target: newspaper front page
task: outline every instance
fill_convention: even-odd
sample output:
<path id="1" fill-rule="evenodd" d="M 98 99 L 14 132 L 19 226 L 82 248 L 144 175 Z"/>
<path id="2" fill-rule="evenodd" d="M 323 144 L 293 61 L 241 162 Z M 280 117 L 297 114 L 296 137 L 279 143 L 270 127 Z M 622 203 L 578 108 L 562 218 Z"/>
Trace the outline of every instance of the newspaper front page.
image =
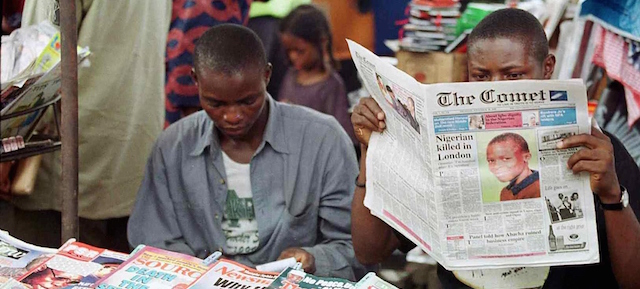
<path id="1" fill-rule="evenodd" d="M 561 81 L 535 80 L 463 83 L 421 84 L 356 43 L 349 41 L 352 56 L 365 86 L 385 113 L 387 127 L 384 132 L 372 134 L 367 153 L 367 191 L 364 203 L 372 213 L 403 234 L 449 270 L 460 270 L 598 263 L 599 259 L 594 203 L 587 173 L 576 175 L 566 167 L 567 160 L 578 148 L 558 150 L 555 143 L 568 136 L 590 132 L 585 87 L 580 80 Z"/>

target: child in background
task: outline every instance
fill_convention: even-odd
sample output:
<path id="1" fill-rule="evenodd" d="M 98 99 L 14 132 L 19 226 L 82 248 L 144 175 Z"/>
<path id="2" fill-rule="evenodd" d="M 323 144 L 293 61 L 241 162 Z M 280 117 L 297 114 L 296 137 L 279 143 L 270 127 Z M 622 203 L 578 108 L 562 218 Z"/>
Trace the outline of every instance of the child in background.
<path id="1" fill-rule="evenodd" d="M 334 116 L 345 130 L 355 144 L 356 140 L 348 111 L 349 105 L 344 82 L 336 71 L 337 65 L 332 53 L 332 37 L 327 19 L 319 9 L 311 5 L 301 5 L 295 9 L 286 17 L 282 20 L 280 29 L 281 39 L 291 66 L 284 77 L 278 97 L 281 101 L 305 106 L 326 114 Z"/>

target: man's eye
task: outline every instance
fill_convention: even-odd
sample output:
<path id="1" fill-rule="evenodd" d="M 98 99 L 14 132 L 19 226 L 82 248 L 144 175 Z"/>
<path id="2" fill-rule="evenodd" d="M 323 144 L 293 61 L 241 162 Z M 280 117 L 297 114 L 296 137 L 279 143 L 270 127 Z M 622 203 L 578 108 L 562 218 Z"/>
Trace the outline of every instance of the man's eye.
<path id="1" fill-rule="evenodd" d="M 476 74 L 478 75 L 474 75 L 474 77 L 476 80 L 483 81 L 488 79 L 488 75 L 484 74 Z"/>
<path id="2" fill-rule="evenodd" d="M 254 103 L 256 99 L 257 98 L 251 98 L 249 99 L 243 100 L 241 103 L 241 104 L 246 105 L 250 105 Z"/>
<path id="3" fill-rule="evenodd" d="M 217 108 L 221 106 L 222 106 L 222 104 L 218 102 L 209 101 L 208 103 L 207 101 L 207 105 L 213 108 Z"/>
<path id="4" fill-rule="evenodd" d="M 510 79 L 518 79 L 523 78 L 521 77 L 525 74 L 521 73 L 511 73 L 507 75 L 507 78 Z"/>

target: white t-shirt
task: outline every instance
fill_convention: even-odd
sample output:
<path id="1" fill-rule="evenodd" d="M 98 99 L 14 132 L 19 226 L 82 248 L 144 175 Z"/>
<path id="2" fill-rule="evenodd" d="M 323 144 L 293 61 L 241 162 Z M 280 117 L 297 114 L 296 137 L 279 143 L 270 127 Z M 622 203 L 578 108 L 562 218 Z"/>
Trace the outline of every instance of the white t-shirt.
<path id="1" fill-rule="evenodd" d="M 250 164 L 243 164 L 233 161 L 226 153 L 222 152 L 223 161 L 227 177 L 228 192 L 222 222 L 222 228 L 224 233 L 227 238 L 227 242 L 228 251 L 224 254 L 245 254 L 253 252 L 257 250 L 259 244 L 258 233 L 258 224 L 255 218 L 250 177 Z"/>

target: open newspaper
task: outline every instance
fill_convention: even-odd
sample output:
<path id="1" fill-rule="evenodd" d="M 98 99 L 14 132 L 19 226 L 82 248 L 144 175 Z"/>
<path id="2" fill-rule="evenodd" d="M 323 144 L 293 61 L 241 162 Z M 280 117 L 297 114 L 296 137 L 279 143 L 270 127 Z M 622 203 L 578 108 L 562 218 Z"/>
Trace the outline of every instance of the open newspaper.
<path id="1" fill-rule="evenodd" d="M 118 269 L 97 282 L 95 288 L 102 289 L 134 288 L 141 289 L 164 288 L 185 289 L 199 277 L 207 271 L 208 267 L 203 264 L 203 260 L 195 257 L 148 246 L 145 246 L 140 249 L 124 263 Z"/>
<path id="2" fill-rule="evenodd" d="M 96 282 L 119 267 L 130 255 L 95 247 L 70 239 L 55 254 L 39 265 L 31 267 L 30 270 L 19 278 L 17 280 L 34 288 L 60 288 L 75 289 L 94 288 Z"/>
<path id="3" fill-rule="evenodd" d="M 188 287 L 190 289 L 213 289 L 232 288 L 255 289 L 260 289 L 267 288 L 279 274 L 275 272 L 261 272 L 232 261 L 223 259 L 218 261 L 203 275 L 196 280 L 193 284 Z"/>
<path id="4" fill-rule="evenodd" d="M 566 166 L 567 159 L 579 149 L 556 149 L 556 143 L 567 136 L 590 132 L 585 88 L 580 80 L 558 81 L 529 80 L 494 82 L 421 84 L 356 43 L 349 40 L 351 54 L 366 88 L 385 113 L 387 128 L 383 133 L 375 133 L 371 136 L 367 157 L 367 191 L 364 203 L 371 212 L 408 238 L 449 270 L 504 268 L 520 266 L 543 266 L 598 263 L 599 259 L 594 203 L 587 174 L 574 175 Z"/>

